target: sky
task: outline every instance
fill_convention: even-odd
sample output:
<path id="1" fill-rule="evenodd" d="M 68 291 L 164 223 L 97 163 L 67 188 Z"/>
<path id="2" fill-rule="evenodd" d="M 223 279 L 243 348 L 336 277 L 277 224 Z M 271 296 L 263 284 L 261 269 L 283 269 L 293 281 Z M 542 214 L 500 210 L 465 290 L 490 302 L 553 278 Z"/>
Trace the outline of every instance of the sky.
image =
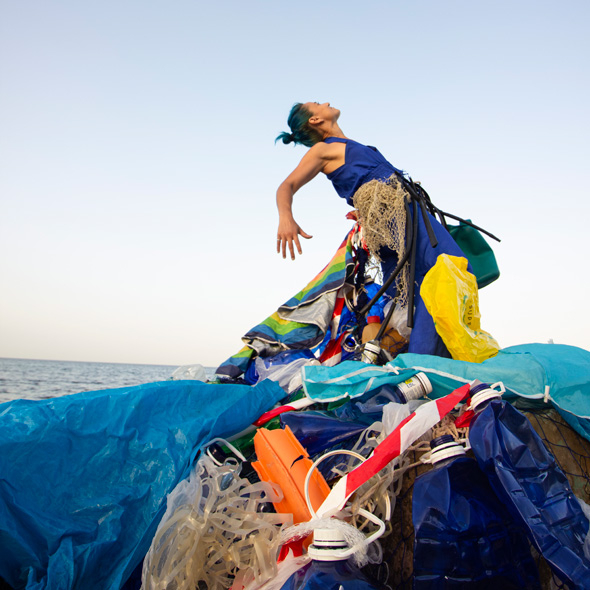
<path id="1" fill-rule="evenodd" d="M 437 207 L 474 221 L 503 239 L 493 246 L 502 277 L 480 292 L 481 325 L 504 346 L 551 340 L 590 349 L 589 275 L 588 270 L 589 169 L 590 5 L 586 0 L 383 0 L 224 1 L 176 0 L 0 0 L 0 357 L 180 365 L 199 363 L 214 368 L 242 347 L 241 336 L 307 284 L 333 255 L 352 224 L 344 218 L 349 208 L 322 175 L 296 193 L 293 213 L 300 226 L 315 237 L 303 243 L 303 256 L 285 260 L 276 254 L 276 188 L 304 156 L 305 148 L 274 143 L 294 102 L 327 101 L 341 110 L 340 126 L 348 137 L 377 147 L 392 163 L 423 184 Z"/>

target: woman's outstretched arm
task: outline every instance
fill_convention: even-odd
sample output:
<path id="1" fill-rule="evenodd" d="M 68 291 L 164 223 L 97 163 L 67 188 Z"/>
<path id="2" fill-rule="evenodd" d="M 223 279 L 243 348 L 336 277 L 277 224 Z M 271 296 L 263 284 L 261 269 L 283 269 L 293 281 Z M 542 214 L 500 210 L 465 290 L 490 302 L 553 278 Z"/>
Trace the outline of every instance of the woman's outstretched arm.
<path id="1" fill-rule="evenodd" d="M 322 171 L 326 162 L 326 144 L 319 143 L 310 148 L 294 171 L 285 179 L 278 188 L 276 198 L 279 215 L 279 225 L 277 235 L 277 253 L 282 253 L 283 258 L 287 257 L 287 248 L 293 261 L 295 257 L 295 247 L 301 256 L 302 252 L 299 236 L 308 239 L 313 237 L 303 231 L 293 217 L 292 207 L 294 194 L 304 185 L 316 177 L 318 173 Z"/>

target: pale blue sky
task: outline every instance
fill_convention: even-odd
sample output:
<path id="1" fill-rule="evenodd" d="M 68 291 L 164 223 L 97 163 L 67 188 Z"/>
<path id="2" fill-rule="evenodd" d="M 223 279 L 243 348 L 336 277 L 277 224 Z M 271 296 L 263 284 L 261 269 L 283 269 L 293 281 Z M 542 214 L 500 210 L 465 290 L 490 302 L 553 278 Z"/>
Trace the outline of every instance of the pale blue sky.
<path id="1" fill-rule="evenodd" d="M 421 181 L 440 208 L 472 219 L 503 238 L 495 250 L 503 276 L 481 292 L 482 327 L 494 335 L 502 346 L 548 340 L 590 348 L 588 253 L 589 23 L 588 1 L 446 0 L 220 2 L 133 0 L 0 0 L 0 356 L 68 360 L 217 365 L 241 347 L 241 335 L 305 285 L 327 263 L 351 224 L 343 217 L 348 209 L 325 178 L 316 179 L 296 195 L 295 216 L 304 230 L 314 235 L 297 261 L 283 260 L 274 253 L 277 222 L 275 188 L 306 151 L 273 143 L 295 101 L 328 101 L 342 110 L 340 124 L 347 136 L 378 147 L 393 163 Z"/>

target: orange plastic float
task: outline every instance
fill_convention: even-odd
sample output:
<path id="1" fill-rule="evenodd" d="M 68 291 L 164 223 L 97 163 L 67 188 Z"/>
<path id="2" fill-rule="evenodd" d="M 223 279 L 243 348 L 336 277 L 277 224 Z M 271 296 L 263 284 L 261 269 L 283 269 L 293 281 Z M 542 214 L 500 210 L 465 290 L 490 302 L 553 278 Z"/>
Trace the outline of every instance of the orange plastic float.
<path id="1" fill-rule="evenodd" d="M 305 499 L 304 488 L 305 479 L 313 463 L 307 452 L 288 427 L 284 429 L 269 430 L 265 429 L 258 429 L 254 437 L 254 444 L 256 455 L 258 460 L 252 464 L 262 481 L 268 481 L 278 484 L 283 492 L 285 498 L 277 503 L 273 503 L 275 510 L 280 513 L 292 513 L 294 524 L 308 521 L 312 518 Z M 309 486 L 309 497 L 313 509 L 317 511 L 330 492 L 330 488 L 320 472 L 315 469 L 311 476 Z"/>

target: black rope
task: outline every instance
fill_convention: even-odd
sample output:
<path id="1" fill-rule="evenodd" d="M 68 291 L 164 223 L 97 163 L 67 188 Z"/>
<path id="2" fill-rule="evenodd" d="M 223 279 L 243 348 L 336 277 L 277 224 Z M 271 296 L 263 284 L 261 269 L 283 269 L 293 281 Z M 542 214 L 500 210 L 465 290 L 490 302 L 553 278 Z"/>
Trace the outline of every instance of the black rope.
<path id="1" fill-rule="evenodd" d="M 397 296 L 392 302 L 390 308 L 385 316 L 380 328 L 375 337 L 376 341 L 380 342 L 390 321 L 395 309 L 397 301 Z"/>
<path id="2" fill-rule="evenodd" d="M 462 218 L 449 213 L 438 210 L 444 216 L 449 217 L 452 219 L 469 226 L 477 230 L 498 242 L 501 242 L 501 239 L 497 237 L 492 233 L 469 221 Z"/>
<path id="3" fill-rule="evenodd" d="M 408 289 L 408 315 L 407 326 L 412 328 L 414 323 L 415 271 L 415 262 L 418 227 L 418 216 L 417 207 L 420 207 L 426 230 L 432 247 L 436 247 L 438 242 L 428 214 L 439 217 L 442 226 L 447 227 L 446 218 L 447 217 L 469 226 L 497 241 L 502 241 L 488 231 L 467 220 L 452 214 L 442 211 L 433 204 L 428 194 L 421 185 L 415 183 L 401 174 L 395 173 L 398 179 L 408 191 L 413 205 L 413 215 L 410 214 L 409 204 L 405 202 L 406 214 L 406 227 L 411 226 L 411 232 L 406 231 L 406 252 L 391 275 L 384 281 L 383 285 L 376 294 L 358 313 L 361 317 L 365 316 L 371 308 L 386 291 L 397 277 L 410 257 L 410 275 Z M 384 321 L 384 326 L 388 323 Z"/>
<path id="4" fill-rule="evenodd" d="M 465 219 L 450 213 L 443 211 L 434 205 L 426 190 L 420 185 L 414 182 L 411 178 L 408 179 L 398 173 L 398 177 L 411 194 L 413 196 L 418 199 L 422 206 L 426 206 L 430 213 L 437 216 L 446 230 L 447 227 L 446 217 L 467 225 L 483 233 L 498 242 L 502 241 L 492 233 L 473 223 Z"/>
<path id="5" fill-rule="evenodd" d="M 417 244 L 418 222 L 418 214 L 416 202 L 415 200 L 413 203 L 413 225 L 412 234 L 413 238 L 412 245 L 412 250 L 408 286 L 407 327 L 413 328 L 414 320 L 415 279 L 416 256 Z M 427 227 L 432 229 L 429 223 Z M 436 243 L 432 246 L 435 247 Z"/>
<path id="6" fill-rule="evenodd" d="M 415 202 L 419 204 L 422 211 L 425 225 L 429 238 L 432 247 L 435 247 L 439 244 L 433 229 L 428 215 L 427 204 L 430 209 L 430 213 L 434 213 L 435 209 L 429 197 L 424 196 L 425 192 L 422 188 L 415 184 L 412 180 L 408 180 L 403 177 L 401 177 L 406 188 Z"/>

